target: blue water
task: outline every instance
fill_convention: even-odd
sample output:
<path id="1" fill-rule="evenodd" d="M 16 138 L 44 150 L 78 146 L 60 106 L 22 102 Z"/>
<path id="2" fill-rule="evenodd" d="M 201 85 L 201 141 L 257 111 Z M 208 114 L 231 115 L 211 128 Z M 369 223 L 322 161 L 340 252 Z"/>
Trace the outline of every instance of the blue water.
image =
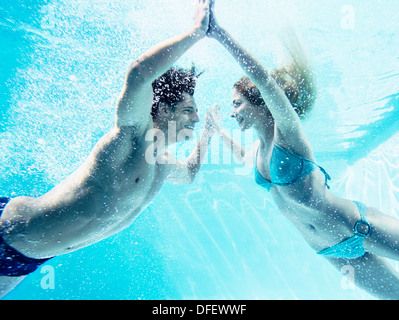
<path id="1" fill-rule="evenodd" d="M 254 183 L 252 174 L 234 164 L 205 164 L 193 186 L 165 185 L 156 199 L 127 230 L 85 249 L 49 260 L 55 272 L 54 289 L 44 289 L 41 283 L 45 273 L 36 272 L 28 276 L 6 299 L 363 299 L 372 297 L 348 285 L 346 278 L 310 249 L 295 230 L 278 212 L 270 196 Z M 178 0 L 130 0 L 18 1 L 0 0 L 0 175 L 0 194 L 10 196 L 28 195 L 36 196 L 48 191 L 78 167 L 98 140 L 113 125 L 115 101 L 123 83 L 125 72 L 129 62 L 157 42 L 186 30 L 191 26 L 192 1 Z M 303 123 L 318 160 L 333 177 L 332 189 L 335 194 L 364 202 L 398 218 L 399 184 L 399 99 L 399 4 L 396 0 L 318 1 L 251 1 L 251 5 L 239 0 L 217 0 L 219 21 L 268 67 L 274 67 L 282 57 L 277 33 L 288 20 L 296 27 L 309 52 L 319 88 L 318 100 L 310 118 Z M 207 107 L 219 101 L 226 116 L 223 125 L 233 130 L 234 124 L 228 117 L 231 85 L 242 75 L 242 71 L 220 45 L 211 40 L 205 40 L 191 49 L 179 62 L 179 66 L 190 67 L 193 60 L 199 69 L 206 71 L 201 77 L 195 94 L 202 118 Z M 184 156 L 193 145 L 179 146 L 179 155 Z M 216 141 L 212 154 L 218 154 Z"/>

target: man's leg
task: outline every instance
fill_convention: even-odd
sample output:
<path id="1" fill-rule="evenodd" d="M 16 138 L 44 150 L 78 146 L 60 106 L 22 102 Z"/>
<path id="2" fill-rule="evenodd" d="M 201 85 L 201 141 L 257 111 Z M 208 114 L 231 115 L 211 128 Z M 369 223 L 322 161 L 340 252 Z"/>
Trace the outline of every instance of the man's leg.
<path id="1" fill-rule="evenodd" d="M 15 288 L 26 276 L 14 277 L 0 276 L 0 298 L 2 298 Z"/>

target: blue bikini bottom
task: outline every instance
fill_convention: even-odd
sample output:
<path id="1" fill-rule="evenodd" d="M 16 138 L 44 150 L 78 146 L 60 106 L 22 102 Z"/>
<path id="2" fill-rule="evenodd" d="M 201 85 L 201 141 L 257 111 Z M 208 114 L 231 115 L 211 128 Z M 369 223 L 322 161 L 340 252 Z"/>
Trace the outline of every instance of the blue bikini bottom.
<path id="1" fill-rule="evenodd" d="M 369 236 L 372 230 L 371 225 L 366 221 L 367 216 L 366 215 L 367 207 L 363 204 L 359 202 L 355 201 L 354 202 L 358 208 L 361 218 L 361 220 L 356 223 L 354 227 L 354 235 L 351 237 L 331 247 L 325 249 L 317 253 L 326 257 L 340 258 L 349 259 L 354 259 L 363 256 L 366 252 L 363 245 L 364 239 Z M 366 232 L 359 231 L 359 226 L 364 224 Z"/>

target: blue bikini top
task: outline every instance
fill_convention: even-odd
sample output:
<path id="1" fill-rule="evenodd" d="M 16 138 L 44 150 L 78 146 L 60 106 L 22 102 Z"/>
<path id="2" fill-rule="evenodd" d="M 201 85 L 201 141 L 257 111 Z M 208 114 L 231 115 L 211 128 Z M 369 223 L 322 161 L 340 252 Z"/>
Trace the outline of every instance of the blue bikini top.
<path id="1" fill-rule="evenodd" d="M 270 162 L 270 169 L 271 181 L 269 181 L 262 176 L 259 172 L 256 165 L 257 153 L 255 160 L 255 182 L 269 191 L 273 185 L 282 186 L 289 186 L 294 184 L 302 178 L 308 175 L 316 169 L 319 168 L 325 176 L 325 183 L 328 189 L 329 187 L 327 183 L 331 179 L 327 172 L 321 167 L 311 160 L 301 156 L 296 155 L 284 148 L 279 146 L 274 142 L 274 145 Z"/>

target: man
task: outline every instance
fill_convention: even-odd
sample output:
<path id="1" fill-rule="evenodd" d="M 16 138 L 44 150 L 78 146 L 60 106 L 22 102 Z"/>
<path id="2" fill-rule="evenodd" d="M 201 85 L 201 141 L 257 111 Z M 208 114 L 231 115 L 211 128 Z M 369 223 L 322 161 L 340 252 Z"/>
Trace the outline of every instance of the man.
<path id="1" fill-rule="evenodd" d="M 206 36 L 209 20 L 209 0 L 196 0 L 196 8 L 193 28 L 187 32 L 156 45 L 132 63 L 129 69 L 123 89 L 117 103 L 115 125 L 97 144 L 81 167 L 49 192 L 38 198 L 24 197 L 0 198 L 0 296 L 4 295 L 14 288 L 24 277 L 50 258 L 85 247 L 112 235 L 131 225 L 137 216 L 147 207 L 158 192 L 165 181 L 184 184 L 192 182 L 199 168 L 213 131 L 210 126 L 206 126 L 195 149 L 185 162 L 177 161 L 166 149 L 167 145 L 192 137 L 194 126 L 199 121 L 196 105 L 193 97 L 196 77 L 193 69 L 189 72 L 179 69 L 169 69 L 181 56 L 197 42 Z"/>

